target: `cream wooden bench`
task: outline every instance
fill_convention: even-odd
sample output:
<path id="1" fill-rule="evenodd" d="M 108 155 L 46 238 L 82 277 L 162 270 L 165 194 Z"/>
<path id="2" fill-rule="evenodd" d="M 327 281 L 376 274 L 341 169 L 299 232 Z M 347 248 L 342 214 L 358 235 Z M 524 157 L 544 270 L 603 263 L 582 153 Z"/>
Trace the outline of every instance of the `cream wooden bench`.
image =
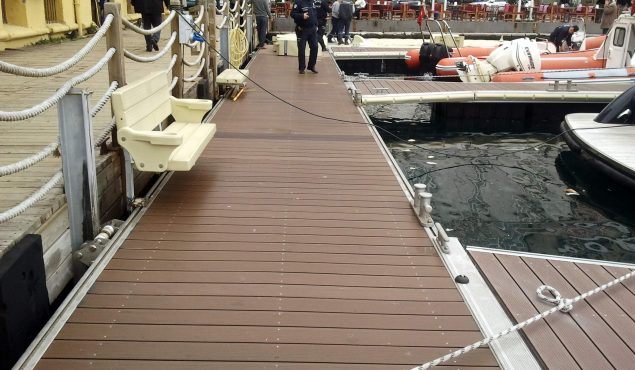
<path id="1" fill-rule="evenodd" d="M 112 96 L 112 104 L 117 126 L 120 145 L 129 152 L 138 170 L 150 172 L 177 171 L 187 171 L 191 169 L 200 155 L 216 132 L 216 124 L 201 123 L 205 113 L 211 109 L 213 102 L 209 100 L 189 99 L 178 99 L 171 96 L 168 78 L 165 72 L 159 71 L 116 90 Z M 172 115 L 175 121 L 161 132 L 156 130 L 165 119 Z"/>

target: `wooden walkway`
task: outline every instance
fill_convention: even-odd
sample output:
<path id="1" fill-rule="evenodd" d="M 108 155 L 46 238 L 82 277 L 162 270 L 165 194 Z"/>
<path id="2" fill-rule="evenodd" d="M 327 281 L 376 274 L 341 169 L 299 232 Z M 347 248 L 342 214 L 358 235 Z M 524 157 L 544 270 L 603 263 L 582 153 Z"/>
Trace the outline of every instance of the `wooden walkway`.
<path id="1" fill-rule="evenodd" d="M 625 369 L 632 368 L 635 361 L 635 315 L 632 310 L 635 305 L 635 280 L 632 278 L 575 304 L 570 312 L 565 314 L 558 312 L 524 329 L 528 343 L 547 368 L 552 369 Z M 556 288 L 565 298 L 572 298 L 626 274 L 631 270 L 613 264 L 580 260 L 575 262 L 535 255 L 517 255 L 498 251 L 475 249 L 469 252 L 516 323 L 554 307 L 536 297 L 536 289 L 544 283 Z"/>
<path id="2" fill-rule="evenodd" d="M 481 338 L 473 318 L 422 228 L 418 223 L 390 167 L 366 125 L 338 123 L 304 113 L 271 97 L 251 83 L 237 102 L 225 102 L 213 119 L 220 129 L 192 171 L 174 174 L 40 361 L 37 369 L 408 369 Z M 303 109 L 331 117 L 363 123 L 330 58 L 321 58 L 317 66 L 319 74 L 298 75 L 295 57 L 278 57 L 265 49 L 250 66 L 250 76 L 268 90 Z M 480 348 L 448 364 L 446 368 L 488 369 L 499 366 L 488 348 Z"/>

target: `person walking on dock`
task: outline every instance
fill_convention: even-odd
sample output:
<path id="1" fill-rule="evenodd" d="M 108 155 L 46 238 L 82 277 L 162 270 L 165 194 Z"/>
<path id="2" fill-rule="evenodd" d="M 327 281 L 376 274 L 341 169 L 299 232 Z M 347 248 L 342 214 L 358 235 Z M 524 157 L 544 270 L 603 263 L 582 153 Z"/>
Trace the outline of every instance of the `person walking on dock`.
<path id="1" fill-rule="evenodd" d="M 250 0 L 254 14 L 256 18 L 258 42 L 257 48 L 264 48 L 266 41 L 266 37 L 269 25 L 269 20 L 272 16 L 269 0 Z"/>
<path id="2" fill-rule="evenodd" d="M 164 11 L 164 5 L 169 8 L 169 0 L 131 0 L 131 4 L 133 5 L 135 12 L 140 13 L 142 18 L 143 28 L 147 30 L 157 26 L 163 22 L 162 15 Z M 151 35 L 144 35 L 146 42 L 146 51 L 151 52 L 153 49 L 157 51 L 159 50 L 158 43 L 160 36 L 160 31 L 159 31 Z"/>
<path id="3" fill-rule="evenodd" d="M 317 40 L 321 47 L 323 52 L 327 51 L 327 49 L 324 40 L 324 35 L 326 34 L 327 20 L 328 14 L 330 10 L 327 0 L 316 0 L 315 4 L 317 11 L 318 26 L 317 35 Z"/>
<path id="4" fill-rule="evenodd" d="M 339 20 L 339 11 L 340 1 L 336 0 L 332 3 L 331 10 L 331 29 L 327 37 L 329 43 L 334 42 L 332 38 L 337 38 L 340 25 Z"/>
<path id="5" fill-rule="evenodd" d="M 312 0 L 295 0 L 291 14 L 295 22 L 295 27 L 297 38 L 299 70 L 299 74 L 304 74 L 306 68 L 314 73 L 318 73 L 315 67 L 317 60 L 318 47 L 317 36 L 317 30 L 318 22 L 316 9 Z M 310 52 L 308 66 L 305 62 L 305 49 L 308 41 Z"/>
<path id="6" fill-rule="evenodd" d="M 342 44 L 342 39 L 344 44 L 348 45 L 350 37 L 349 32 L 352 19 L 354 11 L 352 3 L 348 0 L 341 0 L 339 8 L 339 30 L 337 36 L 338 44 Z"/>
<path id="7" fill-rule="evenodd" d="M 549 37 L 549 41 L 556 45 L 556 51 L 559 52 L 563 42 L 566 42 L 567 46 L 570 48 L 572 44 L 571 38 L 573 34 L 579 30 L 579 28 L 577 25 L 571 26 L 567 24 L 556 27 Z"/>
<path id="8" fill-rule="evenodd" d="M 615 0 L 610 0 L 608 4 L 605 5 L 602 15 L 600 27 L 602 30 L 602 34 L 606 34 L 611 27 L 618 15 L 618 11 L 617 6 Z"/>

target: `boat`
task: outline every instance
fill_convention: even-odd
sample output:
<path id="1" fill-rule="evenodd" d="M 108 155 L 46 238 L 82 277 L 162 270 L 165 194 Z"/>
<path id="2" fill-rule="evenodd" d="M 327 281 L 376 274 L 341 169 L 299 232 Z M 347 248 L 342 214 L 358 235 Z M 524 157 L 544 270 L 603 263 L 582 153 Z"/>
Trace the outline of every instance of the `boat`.
<path id="1" fill-rule="evenodd" d="M 635 159 L 632 155 L 632 143 L 635 138 L 635 85 L 617 97 L 598 114 L 594 113 L 576 113 L 566 115 L 561 127 L 563 137 L 570 149 L 601 174 L 631 189 L 635 189 Z"/>
<path id="2" fill-rule="evenodd" d="M 510 41 L 506 41 L 497 46 L 477 47 L 466 47 L 452 48 L 442 44 L 434 44 L 424 43 L 420 49 L 412 49 L 407 52 L 405 58 L 405 63 L 409 70 L 425 73 L 434 72 L 435 75 L 442 76 L 458 76 L 457 63 L 466 61 L 468 56 L 475 57 L 481 59 L 486 59 L 493 51 L 510 43 Z M 563 52 L 555 52 L 555 46 L 549 42 L 543 41 L 536 41 L 536 45 L 540 51 L 542 60 L 544 59 L 549 69 L 553 69 L 562 63 L 567 63 L 571 62 L 580 65 L 588 61 L 601 46 L 606 38 L 606 35 L 584 38 L 581 42 L 579 50 Z"/>
<path id="3" fill-rule="evenodd" d="M 457 49 L 455 53 L 447 52 L 448 56 L 435 60 L 434 57 L 442 54 L 438 52 L 439 46 L 427 47 L 433 50 L 430 57 L 420 56 L 420 71 L 438 76 L 458 76 L 462 82 L 543 82 L 563 80 L 595 82 L 602 81 L 632 81 L 635 76 L 635 17 L 623 13 L 614 23 L 608 35 L 585 39 L 581 50 L 555 53 L 537 42 L 525 38 L 517 39 L 504 43 L 492 51 L 486 49 L 472 50 L 470 55 L 456 56 L 461 50 Z M 434 62 L 434 70 L 429 66 Z"/>

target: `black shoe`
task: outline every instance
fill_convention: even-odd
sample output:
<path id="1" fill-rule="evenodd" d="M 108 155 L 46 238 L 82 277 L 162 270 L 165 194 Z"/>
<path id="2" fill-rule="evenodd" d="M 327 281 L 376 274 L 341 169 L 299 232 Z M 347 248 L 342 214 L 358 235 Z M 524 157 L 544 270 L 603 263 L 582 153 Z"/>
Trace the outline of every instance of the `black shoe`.
<path id="1" fill-rule="evenodd" d="M 299 70 L 299 74 L 305 74 L 305 71 L 303 70 Z"/>
<path id="2" fill-rule="evenodd" d="M 329 50 L 325 47 L 321 49 L 323 53 L 324 52 L 327 52 Z"/>
<path id="3" fill-rule="evenodd" d="M 328 43 L 332 43 L 334 42 L 332 37 L 328 36 L 330 37 L 327 37 L 327 41 Z"/>
<path id="4" fill-rule="evenodd" d="M 149 52 L 153 51 L 152 50 L 152 46 L 151 45 L 147 45 L 146 47 L 146 51 Z"/>
<path id="5" fill-rule="evenodd" d="M 265 48 L 265 45 L 261 43 L 257 45 L 257 48 L 260 49 Z"/>
<path id="6" fill-rule="evenodd" d="M 313 68 L 308 68 L 308 70 L 316 74 L 319 72 L 314 68 L 316 67 L 311 67 Z"/>
<path id="7" fill-rule="evenodd" d="M 160 50 L 159 49 L 158 43 L 157 42 L 153 40 L 152 43 L 152 48 L 156 51 Z"/>
<path id="8" fill-rule="evenodd" d="M 344 44 L 347 45 L 349 45 L 349 43 L 348 39 L 346 40 L 345 40 Z"/>

